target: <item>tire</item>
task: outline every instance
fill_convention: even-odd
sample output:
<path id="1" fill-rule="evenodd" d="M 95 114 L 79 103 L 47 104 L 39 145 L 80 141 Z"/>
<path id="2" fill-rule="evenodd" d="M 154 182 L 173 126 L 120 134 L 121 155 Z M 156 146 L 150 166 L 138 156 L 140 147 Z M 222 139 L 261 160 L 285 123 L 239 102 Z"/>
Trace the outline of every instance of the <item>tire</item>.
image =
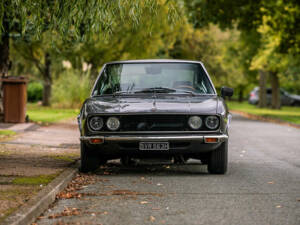
<path id="1" fill-rule="evenodd" d="M 89 149 L 87 145 L 83 142 L 82 141 L 80 146 L 81 148 L 81 159 L 80 172 L 86 173 L 92 171 L 96 170 L 102 162 L 104 160 L 100 160 L 95 150 L 93 150 Z"/>
<path id="2" fill-rule="evenodd" d="M 208 161 L 208 172 L 212 174 L 224 174 L 227 172 L 228 160 L 228 141 L 226 141 L 222 143 L 220 147 L 212 152 Z"/>

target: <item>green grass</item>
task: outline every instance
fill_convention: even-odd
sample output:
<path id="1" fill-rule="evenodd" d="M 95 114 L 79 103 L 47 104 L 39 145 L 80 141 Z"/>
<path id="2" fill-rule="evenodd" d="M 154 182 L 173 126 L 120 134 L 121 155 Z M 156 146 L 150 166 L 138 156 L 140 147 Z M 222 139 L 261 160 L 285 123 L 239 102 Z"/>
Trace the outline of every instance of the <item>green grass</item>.
<path id="1" fill-rule="evenodd" d="M 79 113 L 79 109 L 62 109 L 47 107 L 40 106 L 36 104 L 31 103 L 27 103 L 27 114 L 28 114 L 31 121 L 45 124 L 58 122 L 59 121 L 71 118 L 76 118 L 76 117 Z"/>
<path id="2" fill-rule="evenodd" d="M 42 185 L 40 184 L 46 185 L 52 181 L 58 174 L 52 174 L 50 175 L 44 175 L 28 177 L 21 177 L 15 178 L 12 182 L 13 184 L 20 185 Z"/>
<path id="3" fill-rule="evenodd" d="M 16 134 L 17 133 L 11 130 L 0 130 L 0 136 L 5 137 L 7 137 L 12 136 Z"/>
<path id="4" fill-rule="evenodd" d="M 16 135 L 16 132 L 15 132 L 11 130 L 0 130 L 0 141 L 8 140 Z M 1 155 L 1 151 L 0 153 Z"/>
<path id="5" fill-rule="evenodd" d="M 77 155 L 73 154 L 75 155 L 69 155 L 61 156 L 63 155 L 59 156 L 51 156 L 51 158 L 58 160 L 60 160 L 68 162 L 74 162 L 76 158 L 80 157 L 79 156 L 79 154 Z"/>
<path id="6" fill-rule="evenodd" d="M 261 109 L 254 105 L 251 105 L 246 102 L 238 103 L 240 102 L 227 102 L 227 104 L 229 108 L 229 110 L 237 110 L 243 112 L 249 113 L 250 114 L 257 115 L 269 118 L 279 119 L 283 121 L 289 122 L 297 124 L 300 124 L 300 107 L 289 107 L 285 106 L 283 107 L 279 110 L 270 109 L 266 108 Z"/>

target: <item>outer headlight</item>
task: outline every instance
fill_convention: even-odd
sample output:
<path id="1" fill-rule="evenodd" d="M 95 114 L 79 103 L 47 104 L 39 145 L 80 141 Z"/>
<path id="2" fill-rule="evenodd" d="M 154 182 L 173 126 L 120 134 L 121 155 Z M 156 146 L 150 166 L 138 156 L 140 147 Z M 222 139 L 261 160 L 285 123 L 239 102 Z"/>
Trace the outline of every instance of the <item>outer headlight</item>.
<path id="1" fill-rule="evenodd" d="M 205 123 L 206 127 L 210 129 L 215 129 L 219 126 L 219 122 L 220 122 L 218 117 L 216 116 L 208 116 L 207 118 L 206 116 Z"/>
<path id="2" fill-rule="evenodd" d="M 94 116 L 96 117 L 91 117 L 93 118 L 89 119 L 89 125 L 92 130 L 97 131 L 101 130 L 103 126 L 103 119 L 100 117 Z"/>
<path id="3" fill-rule="evenodd" d="M 202 119 L 198 116 L 192 116 L 188 119 L 188 123 L 191 128 L 195 130 L 199 129 L 202 125 Z"/>
<path id="4" fill-rule="evenodd" d="M 108 128 L 109 129 L 113 131 L 118 130 L 120 126 L 120 122 L 118 118 L 116 117 L 109 117 L 106 123 L 106 125 Z"/>

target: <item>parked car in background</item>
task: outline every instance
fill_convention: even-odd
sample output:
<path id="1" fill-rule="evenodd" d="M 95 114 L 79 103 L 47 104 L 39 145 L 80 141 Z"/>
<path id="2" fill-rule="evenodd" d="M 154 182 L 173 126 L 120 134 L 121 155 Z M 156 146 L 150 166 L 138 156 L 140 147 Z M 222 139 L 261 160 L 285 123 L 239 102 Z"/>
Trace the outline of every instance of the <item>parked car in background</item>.
<path id="1" fill-rule="evenodd" d="M 283 89 L 280 89 L 280 97 L 281 105 L 292 106 L 300 106 L 300 96 L 298 95 L 294 95 L 289 93 Z M 259 100 L 259 87 L 255 87 L 250 93 L 248 101 L 250 104 L 254 104 L 254 105 L 258 104 Z M 272 99 L 272 90 L 271 88 L 267 88 L 266 91 L 266 97 L 267 105 L 271 105 Z"/>
<path id="2" fill-rule="evenodd" d="M 203 164 L 207 164 L 209 173 L 222 174 L 227 172 L 228 154 L 228 130 L 231 117 L 224 100 L 225 96 L 232 96 L 233 89 L 225 87 L 221 88 L 221 96 L 219 97 L 203 64 L 197 61 L 169 60 L 137 60 L 135 61 L 124 61 L 112 62 L 105 64 L 95 84 L 91 95 L 82 106 L 78 120 L 81 137 L 81 171 L 86 172 L 97 169 L 100 165 L 111 159 L 120 159 L 124 165 L 128 165 L 136 159 L 143 159 L 148 158 L 160 160 L 169 160 L 170 162 L 183 163 L 190 158 L 200 159 Z"/>

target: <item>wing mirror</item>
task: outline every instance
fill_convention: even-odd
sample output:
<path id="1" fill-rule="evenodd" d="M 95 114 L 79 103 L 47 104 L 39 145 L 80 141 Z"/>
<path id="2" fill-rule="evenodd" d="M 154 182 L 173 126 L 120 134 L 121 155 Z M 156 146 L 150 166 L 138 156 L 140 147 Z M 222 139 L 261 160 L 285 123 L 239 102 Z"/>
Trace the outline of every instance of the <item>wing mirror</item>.
<path id="1" fill-rule="evenodd" d="M 233 91 L 235 91 L 231 88 L 227 87 L 222 87 L 221 90 L 221 97 L 225 98 L 226 96 L 231 97 L 233 95 Z"/>

